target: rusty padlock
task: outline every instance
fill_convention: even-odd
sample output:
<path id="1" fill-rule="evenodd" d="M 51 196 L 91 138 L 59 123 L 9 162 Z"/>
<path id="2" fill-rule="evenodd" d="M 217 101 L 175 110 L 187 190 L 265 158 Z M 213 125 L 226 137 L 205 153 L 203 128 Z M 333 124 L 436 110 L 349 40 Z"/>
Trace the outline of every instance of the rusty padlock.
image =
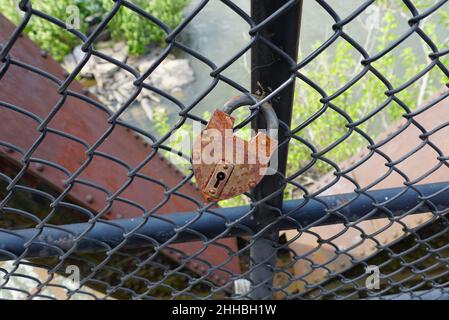
<path id="1" fill-rule="evenodd" d="M 277 148 L 277 133 L 279 121 L 270 103 L 262 103 L 261 110 L 267 125 L 268 135 L 260 131 L 248 142 L 235 135 L 232 130 L 235 118 L 230 115 L 235 109 L 247 105 L 252 105 L 253 101 L 246 94 L 232 99 L 220 110 L 215 110 L 205 129 L 201 133 L 194 143 L 192 153 L 192 166 L 197 184 L 206 202 L 218 201 L 235 197 L 255 187 L 266 173 L 269 167 L 269 162 L 274 152 Z"/>

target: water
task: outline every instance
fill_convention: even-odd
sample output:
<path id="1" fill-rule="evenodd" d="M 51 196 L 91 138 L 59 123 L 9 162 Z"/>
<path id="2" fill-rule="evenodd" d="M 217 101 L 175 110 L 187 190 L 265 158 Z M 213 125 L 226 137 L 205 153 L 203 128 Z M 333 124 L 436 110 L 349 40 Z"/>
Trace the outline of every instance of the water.
<path id="1" fill-rule="evenodd" d="M 195 50 L 219 66 L 240 51 L 250 40 L 248 33 L 249 25 L 238 15 L 220 1 L 216 0 L 211 0 L 206 6 L 195 18 L 185 30 L 182 35 L 185 39 L 183 43 Z M 312 51 L 313 44 L 325 41 L 331 34 L 333 21 L 327 13 L 314 1 L 304 1 L 303 18 L 301 27 L 300 48 L 302 57 Z M 195 101 L 211 84 L 213 79 L 210 75 L 211 69 L 202 62 L 188 54 L 181 55 L 188 59 L 195 73 L 196 80 L 184 88 L 183 102 L 189 104 Z M 192 112 L 199 116 L 205 111 L 221 107 L 227 100 L 239 93 L 236 89 L 221 81 L 203 100 L 201 100 Z M 250 85 L 250 55 L 249 50 L 222 74 L 249 90 Z M 346 16 L 365 1 L 355 0 L 329 1 L 342 16 Z M 250 11 L 250 0 L 235 0 L 234 3 L 244 10 L 248 15 Z M 200 1 L 196 0 L 191 2 L 190 6 L 185 10 L 189 14 Z M 360 18 L 355 24 L 363 22 Z M 358 25 L 350 27 L 357 29 Z"/>
<path id="2" fill-rule="evenodd" d="M 207 4 L 180 35 L 181 43 L 195 50 L 218 66 L 220 66 L 237 53 L 251 40 L 248 34 L 249 26 L 242 18 L 219 0 L 210 0 Z M 324 9 L 314 1 L 304 1 L 299 48 L 299 55 L 300 59 L 311 53 L 316 45 L 325 42 L 333 33 L 332 26 L 335 22 Z M 209 87 L 213 81 L 213 77 L 209 75 L 212 69 L 203 62 L 184 52 L 177 54 L 189 60 L 195 74 L 195 81 L 183 88 L 179 98 L 185 105 L 189 105 L 197 100 Z M 344 31 L 371 53 L 376 53 L 375 42 L 367 33 L 366 25 L 376 22 L 380 18 L 375 5 L 372 5 L 346 27 Z M 199 101 L 191 113 L 201 116 L 204 112 L 219 108 L 229 99 L 240 93 L 231 86 L 220 80 L 219 82 L 206 97 Z M 250 84 L 250 53 L 248 51 L 221 74 L 249 90 Z M 364 0 L 330 0 L 326 2 L 343 18 L 347 16 L 365 2 Z M 395 33 L 400 34 L 408 30 L 407 17 L 398 17 Z M 233 1 L 249 15 L 250 9 L 250 0 L 235 0 Z M 425 57 L 419 41 L 408 41 L 407 46 L 412 47 L 420 56 Z M 166 106 L 172 123 L 178 119 L 177 113 L 179 109 L 173 105 Z M 190 4 L 185 11 L 187 15 L 197 6 L 200 0 L 192 0 Z M 400 73 L 404 70 L 395 70 L 394 73 Z M 334 50 L 334 44 L 329 50 Z M 345 41 L 341 39 L 336 41 Z"/>

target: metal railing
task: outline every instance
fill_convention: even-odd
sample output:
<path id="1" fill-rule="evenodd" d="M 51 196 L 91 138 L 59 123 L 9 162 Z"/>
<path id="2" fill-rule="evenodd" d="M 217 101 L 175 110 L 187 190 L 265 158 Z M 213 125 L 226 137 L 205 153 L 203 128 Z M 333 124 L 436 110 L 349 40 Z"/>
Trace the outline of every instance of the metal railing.
<path id="1" fill-rule="evenodd" d="M 448 156 L 435 138 L 449 125 L 444 116 L 432 128 L 422 124 L 422 118 L 443 103 L 449 94 L 448 90 L 418 106 L 408 106 L 400 95 L 432 71 L 438 70 L 447 83 L 449 71 L 443 61 L 449 50 L 438 46 L 421 26 L 422 22 L 448 3 L 443 0 L 418 10 L 413 1 L 403 1 L 408 27 L 385 47 L 369 52 L 345 30 L 358 17 L 375 5 L 375 1 L 364 1 L 348 14 L 340 15 L 325 1 L 317 0 L 316 4 L 333 20 L 330 37 L 297 62 L 301 20 L 306 21 L 301 0 L 252 0 L 249 14 L 229 0 L 220 1 L 247 23 L 250 41 L 220 66 L 178 40 L 180 34 L 211 1 L 200 1 L 174 30 L 130 1 L 118 1 L 89 35 L 70 29 L 82 44 L 83 59 L 71 74 L 53 74 L 15 50 L 20 46 L 21 36 L 30 19 L 43 19 L 62 28 L 64 23 L 33 8 L 33 1 L 19 2 L 25 18 L 2 41 L 0 56 L 0 87 L 11 79 L 11 74 L 26 71 L 23 76 L 52 83 L 47 89 L 60 97 L 44 111 L 35 112 L 24 102 L 12 102 L 1 96 L 0 107 L 4 116 L 21 115 L 11 126 L 34 130 L 34 136 L 23 144 L 2 132 L 1 141 L 0 259 L 10 264 L 0 264 L 0 293 L 17 292 L 23 298 L 111 298 L 144 299 L 164 298 L 345 299 L 370 298 L 392 299 L 406 296 L 410 299 L 447 296 L 446 285 L 449 279 L 448 240 L 449 183 L 444 175 L 429 180 L 439 170 L 448 170 Z M 196 106 L 221 82 L 244 94 L 265 92 L 263 99 L 250 107 L 251 114 L 237 128 L 251 123 L 256 130 L 265 126 L 258 109 L 265 101 L 270 101 L 279 118 L 279 167 L 275 175 L 265 177 L 252 193 L 245 195 L 246 206 L 220 208 L 214 204 L 205 204 L 192 187 L 192 172 L 169 184 L 144 170 L 165 154 L 191 158 L 168 145 L 167 140 L 188 121 L 208 122 L 194 113 Z M 124 7 L 166 31 L 166 48 L 150 67 L 142 73 L 95 48 L 97 38 L 117 12 Z M 144 82 L 174 49 L 192 56 L 210 68 L 210 85 L 188 105 L 169 94 Z M 103 59 L 134 75 L 133 89 L 124 105 L 114 112 L 86 91 L 72 88 L 81 70 L 92 57 Z M 172 102 L 179 108 L 175 125 L 159 139 L 153 133 L 122 120 L 120 116 L 129 109 L 142 90 L 148 90 Z M 341 83 L 335 91 L 320 85 L 302 71 L 326 52 L 333 56 L 332 45 L 344 40 L 357 54 L 360 71 Z M 430 59 L 425 68 L 399 85 L 394 85 L 388 80 L 390 75 L 378 70 L 375 64 L 413 36 L 424 42 Z M 385 101 L 357 118 L 345 111 L 338 98 L 369 76 L 374 76 L 385 90 Z M 70 100 L 76 100 L 104 115 L 95 119 L 98 132 L 89 137 L 81 130 L 62 130 L 56 125 Z M 337 113 L 344 121 L 344 134 L 324 147 L 317 146 L 301 133 L 326 113 Z M 376 117 L 393 102 L 401 108 L 404 122 L 381 140 L 364 132 L 363 123 Z M 132 163 L 106 147 L 115 135 L 123 136 L 132 132 L 145 143 L 146 148 L 142 158 Z M 294 96 L 298 83 L 317 93 L 315 113 L 297 123 L 292 122 Z M 77 143 L 84 157 L 76 166 L 57 161 L 58 152 L 50 159 L 42 149 L 56 137 L 67 144 Z M 361 136 L 368 150 L 343 165 L 327 155 L 352 135 Z M 250 50 L 251 54 L 251 88 L 246 88 L 227 76 L 225 71 Z M 109 189 L 87 174 L 99 157 L 123 169 L 104 173 L 121 181 L 115 189 Z M 383 148 L 412 126 L 419 141 L 394 159 Z M 412 178 L 400 164 L 426 148 L 435 163 L 426 163 L 418 178 Z M 294 142 L 309 150 L 308 157 L 294 172 L 287 172 L 288 156 Z M 370 158 L 380 158 L 385 171 L 361 185 L 353 175 L 362 167 L 367 172 L 376 168 L 369 165 Z M 299 179 L 315 169 L 320 162 L 332 167 L 314 188 L 309 188 Z M 378 267 L 379 286 L 373 289 L 365 286 L 367 266 Z M 67 277 L 69 266 L 75 266 L 80 274 L 76 287 L 56 280 L 61 275 Z M 93 188 L 104 200 L 81 199 L 72 193 L 78 188 Z M 165 205 L 181 200 L 187 204 L 180 212 L 161 210 Z M 301 191 L 302 197 L 286 200 L 284 191 L 289 188 Z M 136 192 L 157 200 L 151 207 L 134 197 Z M 237 281 L 250 281 L 248 289 L 236 295 L 235 288 Z M 31 94 L 19 82 L 11 96 Z M 63 177 L 63 184 L 45 178 L 53 170 Z M 159 194 L 145 194 L 145 183 L 160 188 Z M 400 185 L 388 185 L 388 179 L 396 175 L 400 177 Z M 333 190 L 343 181 L 347 184 L 344 192 Z M 74 127 L 80 111 L 70 114 Z M 205 253 L 214 251 L 221 259 L 212 259 Z M 22 286 L 15 284 L 17 279 L 31 282 Z M 188 250 L 178 244 L 196 244 Z M 279 236 L 283 230 L 289 230 L 289 237 Z M 46 270 L 43 275 L 28 270 Z M 386 233 L 389 237 L 379 240 L 379 235 Z M 409 218 L 415 219 L 412 224 L 404 221 Z M 139 212 L 127 215 L 127 210 Z"/>

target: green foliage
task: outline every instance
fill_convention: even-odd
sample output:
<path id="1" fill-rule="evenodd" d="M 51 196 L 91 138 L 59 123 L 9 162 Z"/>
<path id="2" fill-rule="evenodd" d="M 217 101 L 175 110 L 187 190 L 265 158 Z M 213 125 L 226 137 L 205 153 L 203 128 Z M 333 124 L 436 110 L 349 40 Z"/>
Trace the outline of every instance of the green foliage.
<path id="1" fill-rule="evenodd" d="M 298 128 L 297 135 L 317 148 L 317 152 L 323 152 L 323 157 L 337 163 L 341 162 L 356 154 L 361 149 L 368 146 L 369 142 L 359 133 L 353 131 L 347 126 L 349 122 L 362 122 L 356 127 L 374 139 L 407 112 L 395 102 L 391 102 L 382 110 L 364 121 L 365 117 L 388 100 L 385 92 L 389 88 L 374 75 L 369 70 L 356 84 L 332 101 L 332 105 L 325 105 L 319 102 L 321 97 L 313 88 L 301 81 L 296 92 L 292 123 Z M 360 63 L 361 55 L 347 42 L 341 39 L 332 49 L 324 52 L 311 64 L 300 71 L 327 92 L 330 97 L 362 71 L 363 67 Z M 414 36 L 372 64 L 372 66 L 384 75 L 395 89 L 422 71 L 431 61 L 425 57 L 432 51 L 420 38 Z M 412 109 L 417 108 L 444 86 L 448 79 L 438 68 L 434 68 L 415 83 L 395 95 Z M 396 32 L 399 17 L 405 12 L 400 4 L 385 0 L 381 9 L 381 26 L 373 38 L 374 49 L 370 53 L 381 52 L 399 38 L 402 32 Z M 288 174 L 293 174 L 312 161 L 312 150 L 300 142 L 294 141 L 289 145 Z M 448 39 L 441 40 L 436 30 L 447 22 L 447 11 L 439 11 L 442 20 L 435 16 L 433 20 L 423 22 L 421 26 L 430 37 L 441 47 L 447 46 Z M 313 176 L 318 176 L 334 169 L 323 160 L 319 160 L 306 174 Z M 305 120 L 317 114 L 320 116 L 307 126 L 302 126 Z M 333 145 L 340 140 L 338 145 Z"/>
<path id="2" fill-rule="evenodd" d="M 27 26 L 25 31 L 31 39 L 39 45 L 41 49 L 48 51 L 57 61 L 61 61 L 65 55 L 69 53 L 80 42 L 73 34 L 62 28 L 43 19 L 33 16 Z M 41 0 L 39 1 L 32 1 L 32 7 L 37 10 L 41 11 L 64 22 L 71 17 L 71 13 L 67 11 L 67 7 L 71 5 L 84 4 L 80 10 L 80 31 L 84 32 L 87 30 L 86 15 L 93 7 L 82 3 L 85 1 L 61 0 L 56 1 L 52 0 Z M 0 0 L 0 5 L 1 13 L 12 21 L 17 24 L 22 20 L 23 14 L 17 7 L 18 0 Z"/>
<path id="3" fill-rule="evenodd" d="M 298 128 L 297 135 L 317 148 L 317 152 L 324 152 L 323 157 L 339 164 L 370 144 L 361 134 L 351 130 L 346 126 L 350 121 L 348 117 L 354 122 L 362 120 L 388 99 L 384 92 L 389 89 L 375 76 L 369 71 L 356 84 L 332 101 L 332 105 L 325 106 L 320 102 L 321 96 L 317 91 L 302 81 L 298 81 L 293 111 L 292 128 Z M 301 72 L 331 95 L 336 92 L 363 70 L 360 60 L 362 56 L 348 43 L 341 38 L 334 46 L 324 52 Z M 416 36 L 371 64 L 374 68 L 387 77 L 388 81 L 396 88 L 423 70 L 430 61 L 426 57 L 431 49 L 420 39 Z M 378 1 L 381 11 L 380 29 L 373 32 L 371 38 L 366 38 L 367 43 L 371 48 L 370 54 L 382 51 L 402 35 L 398 30 L 398 19 L 410 19 L 403 5 L 392 1 Z M 419 107 L 442 87 L 449 80 L 438 68 L 434 68 L 411 86 L 395 95 L 412 109 Z M 375 140 L 407 111 L 394 102 L 390 102 L 386 107 L 356 127 Z M 311 149 L 301 142 L 291 138 L 289 147 L 287 175 L 292 175 L 312 161 Z M 440 10 L 430 19 L 420 25 L 428 35 L 442 48 L 448 47 L 449 39 L 439 36 L 436 26 L 446 28 L 449 24 L 449 12 Z M 306 176 L 314 178 L 333 170 L 325 161 L 319 160 L 302 176 L 297 178 L 299 183 Z M 247 196 L 241 196 L 218 203 L 222 206 L 231 206 L 242 205 L 248 202 Z M 299 197 L 298 191 L 290 187 L 285 192 L 285 198 Z M 318 117 L 309 125 L 303 126 L 304 121 L 316 115 Z M 158 122 L 167 122 L 168 118 L 158 118 Z"/>
<path id="4" fill-rule="evenodd" d="M 114 39 L 126 41 L 130 54 L 142 54 L 146 52 L 150 43 L 161 44 L 165 36 L 165 32 L 149 20 L 130 10 L 122 7 L 117 14 L 108 25 Z M 63 57 L 72 51 L 75 46 L 81 43 L 75 36 L 66 30 L 34 15 L 25 30 L 29 37 L 43 49 L 48 51 L 58 61 L 62 61 Z M 89 17 L 104 17 L 114 4 L 113 0 L 40 0 L 38 1 L 31 1 L 32 7 L 64 22 L 69 21 L 72 14 L 67 8 L 74 5 L 78 7 L 80 15 L 80 26 L 79 31 L 86 33 L 89 27 L 87 21 Z M 156 17 L 171 27 L 177 26 L 182 18 L 182 11 L 188 0 L 136 0 L 131 1 L 150 14 Z M 17 7 L 18 0 L 0 0 L 0 12 L 16 24 L 20 23 L 24 14 Z"/>
<path id="5" fill-rule="evenodd" d="M 155 108 L 153 112 L 153 125 L 156 131 L 159 135 L 164 135 L 169 132 L 169 131 L 171 127 L 169 123 L 169 118 L 167 112 L 164 108 Z"/>
<path id="6" fill-rule="evenodd" d="M 155 43 L 161 44 L 166 33 L 158 26 L 147 19 L 126 8 L 122 7 L 110 22 L 109 26 L 112 31 L 112 37 L 116 39 L 126 40 L 130 54 L 142 54 L 146 52 L 148 44 Z M 136 0 L 132 2 L 144 10 L 162 21 L 170 27 L 176 26 L 182 20 L 182 11 L 188 0 Z M 108 11 L 113 7 L 113 2 L 109 0 L 102 0 L 104 6 Z"/>

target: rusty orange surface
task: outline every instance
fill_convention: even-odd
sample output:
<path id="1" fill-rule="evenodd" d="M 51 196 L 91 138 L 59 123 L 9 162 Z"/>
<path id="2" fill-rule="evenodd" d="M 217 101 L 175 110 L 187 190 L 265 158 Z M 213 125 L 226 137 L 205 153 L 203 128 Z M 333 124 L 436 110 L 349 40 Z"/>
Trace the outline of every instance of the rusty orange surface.
<path id="1" fill-rule="evenodd" d="M 149 210 L 159 207 L 154 213 L 160 214 L 196 210 L 197 204 L 183 197 L 172 194 L 167 201 L 164 188 L 154 182 L 137 177 L 131 180 L 127 176 L 129 169 L 99 153 L 94 155 L 90 162 L 85 153 L 86 147 L 77 141 L 66 138 L 47 130 L 44 137 L 37 129 L 38 123 L 24 115 L 1 106 L 0 111 L 1 122 L 0 131 L 0 141 L 7 142 L 28 151 L 37 140 L 43 139 L 33 154 L 33 158 L 38 158 L 56 163 L 72 174 L 81 166 L 87 166 L 77 180 L 84 180 L 115 193 L 126 183 L 129 183 L 120 196 L 135 202 Z M 57 93 L 57 84 L 35 73 L 12 64 L 0 80 L 0 101 L 14 105 L 32 113 L 43 120 L 63 97 Z M 105 112 L 78 98 L 67 96 L 66 100 L 53 119 L 48 123 L 47 128 L 70 134 L 82 140 L 90 146 L 112 127 Z M 138 136 L 123 126 L 116 125 L 108 139 L 100 145 L 96 151 L 122 159 L 133 168 L 154 152 L 151 147 Z M 232 273 L 240 273 L 238 258 L 234 257 L 226 263 L 229 251 L 237 251 L 236 238 L 219 240 L 217 245 L 211 245 L 197 257 L 203 261 L 190 261 L 186 266 L 200 274 L 207 272 L 207 263 L 214 265 L 224 264 L 222 268 Z M 39 48 L 25 36 L 21 36 L 14 45 L 11 54 L 13 58 L 49 73 L 61 80 L 65 79 L 65 70 L 49 56 L 42 56 Z M 179 184 L 185 177 L 161 155 L 157 155 L 139 171 L 171 189 Z M 100 190 L 75 181 L 69 195 L 94 212 L 98 212 L 106 207 L 108 194 Z M 64 189 L 67 175 L 61 171 L 46 165 L 34 163 L 27 170 L 50 183 L 60 190 Z M 144 212 L 122 201 L 114 201 L 112 207 L 103 216 L 110 219 L 141 216 Z M 5 43 L 16 28 L 0 14 L 0 42 Z M 172 246 L 189 256 L 203 249 L 203 244 L 199 242 L 191 242 Z M 201 195 L 193 184 L 187 183 L 177 190 L 201 203 Z M 224 284 L 229 278 L 229 273 L 217 270 L 212 273 L 211 279 L 218 284 Z M 1 147 L 2 155 L 19 162 L 24 155 Z M 69 89 L 82 94 L 83 86 L 74 80 Z M 183 257 L 174 251 L 166 251 L 167 254 L 178 261 Z M 96 100 L 90 93 L 89 98 Z"/>

